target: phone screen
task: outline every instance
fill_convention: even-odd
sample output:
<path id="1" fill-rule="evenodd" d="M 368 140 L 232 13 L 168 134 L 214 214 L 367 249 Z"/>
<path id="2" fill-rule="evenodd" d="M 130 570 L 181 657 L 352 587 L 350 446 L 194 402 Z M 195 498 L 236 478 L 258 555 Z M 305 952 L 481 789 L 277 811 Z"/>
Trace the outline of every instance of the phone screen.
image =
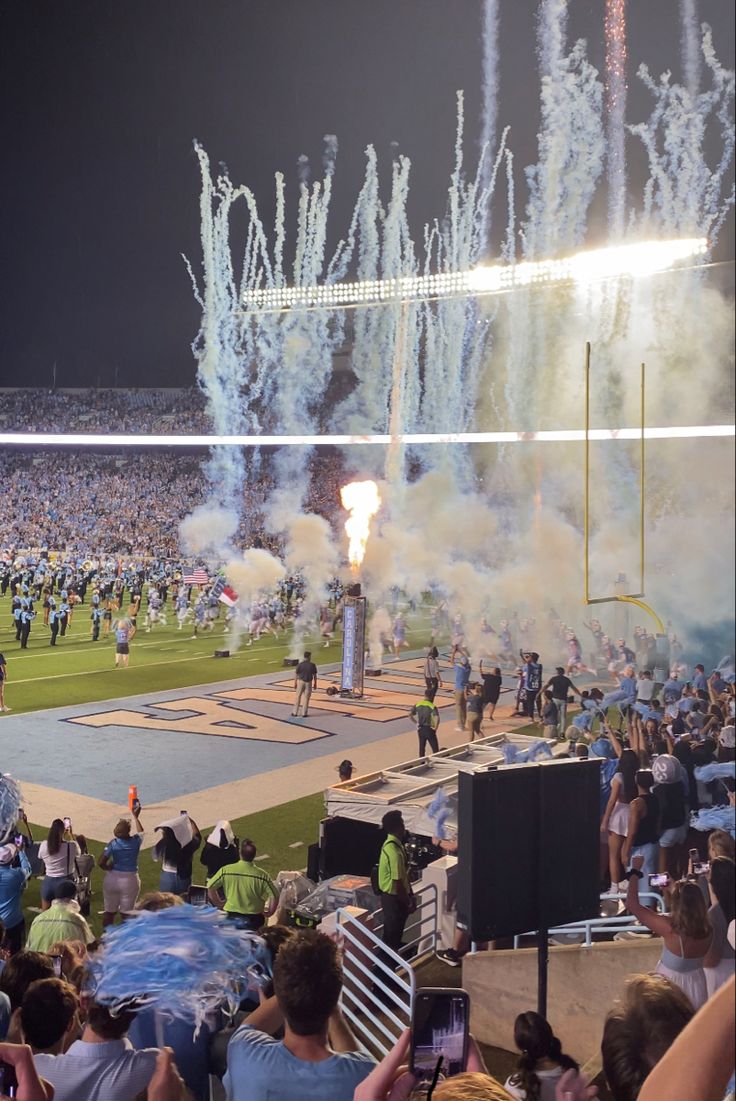
<path id="1" fill-rule="evenodd" d="M 67 830 L 71 828 L 71 820 L 69 817 L 65 817 L 63 820 L 64 825 Z"/>
<path id="2" fill-rule="evenodd" d="M 698 848 L 691 848 L 689 851 L 689 855 L 690 859 L 693 864 L 700 860 L 700 856 Z"/>
<path id="3" fill-rule="evenodd" d="M 442 1059 L 440 1073 L 445 1079 L 464 1071 L 467 1060 L 469 1017 L 469 1001 L 467 993 L 461 989 L 424 988 L 416 991 L 412 1028 L 410 1067 L 413 1074 L 424 1081 L 434 1077 L 439 1058 Z"/>
<path id="4" fill-rule="evenodd" d="M 0 1061 L 0 1094 L 9 1098 L 16 1098 L 18 1086 L 17 1078 L 14 1066 L 4 1061 Z"/>
<path id="5" fill-rule="evenodd" d="M 668 887 L 670 880 L 668 873 L 654 873 L 649 876 L 649 883 L 651 887 Z"/>
<path id="6" fill-rule="evenodd" d="M 202 907 L 208 905 L 208 898 L 207 887 L 192 885 L 189 889 L 188 896 L 188 900 L 191 905 Z"/>
<path id="7" fill-rule="evenodd" d="M 697 861 L 693 863 L 693 873 L 696 875 L 706 875 L 710 870 L 710 862 Z"/>
<path id="8" fill-rule="evenodd" d="M 52 955 L 50 956 L 55 975 L 59 978 L 62 974 L 62 955 Z"/>

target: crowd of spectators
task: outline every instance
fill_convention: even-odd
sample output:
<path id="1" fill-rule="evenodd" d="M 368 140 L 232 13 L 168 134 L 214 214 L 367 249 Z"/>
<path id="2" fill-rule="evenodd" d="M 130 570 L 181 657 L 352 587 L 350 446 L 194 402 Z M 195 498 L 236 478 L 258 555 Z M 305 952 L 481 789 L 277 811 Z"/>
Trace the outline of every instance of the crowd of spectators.
<path id="1" fill-rule="evenodd" d="M 143 455 L 126 452 L 107 454 L 59 449 L 38 451 L 6 450 L 0 458 L 0 478 L 5 489 L 0 502 L 0 552 L 15 554 L 37 548 L 88 558 L 109 554 L 178 558 L 182 552 L 178 530 L 180 522 L 207 498 L 208 490 L 200 455 L 150 450 Z M 257 473 L 251 476 L 245 489 L 241 523 L 235 539 L 244 544 L 254 542 L 278 552 L 279 540 L 265 529 L 262 510 L 275 484 L 271 461 L 264 455 Z M 342 476 L 337 455 L 321 453 L 314 461 L 305 508 L 333 521 L 341 510 L 339 491 Z"/>
<path id="2" fill-rule="evenodd" d="M 119 389 L 4 389 L 0 406 L 0 430 L 10 432 L 165 434 L 205 434 L 212 431 L 212 422 L 206 411 L 204 395 L 197 387 L 185 388 L 131 390 Z"/>

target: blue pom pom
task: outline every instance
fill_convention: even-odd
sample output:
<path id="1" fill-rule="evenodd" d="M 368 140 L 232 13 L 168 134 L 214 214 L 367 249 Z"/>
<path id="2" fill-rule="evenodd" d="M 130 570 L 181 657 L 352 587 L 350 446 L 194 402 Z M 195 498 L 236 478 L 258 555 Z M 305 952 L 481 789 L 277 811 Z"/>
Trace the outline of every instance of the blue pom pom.
<path id="1" fill-rule="evenodd" d="M 724 829 L 736 838 L 736 808 L 732 806 L 724 807 L 705 808 L 691 814 L 691 827 L 702 832 L 706 832 L 716 829 Z"/>
<path id="2" fill-rule="evenodd" d="M 435 835 L 442 840 L 446 839 L 446 833 L 444 828 L 444 824 L 448 817 L 450 812 L 450 801 L 448 795 L 441 786 L 437 791 L 427 810 L 427 815 L 435 824 Z"/>
<path id="3" fill-rule="evenodd" d="M 0 774 L 0 840 L 4 839 L 13 828 L 18 820 L 20 809 L 22 805 L 22 794 L 18 784 L 9 774 Z"/>
<path id="4" fill-rule="evenodd" d="M 215 908 L 182 905 L 153 913 L 145 912 L 106 933 L 101 950 L 89 962 L 90 989 L 96 1001 L 118 1011 L 134 1005 L 151 1007 L 166 1016 L 193 1021 L 198 1029 L 208 1013 L 222 1007 L 234 1014 L 247 989 L 254 987 L 256 976 L 271 975 L 270 955 L 262 938 L 239 930 Z"/>
<path id="5" fill-rule="evenodd" d="M 719 778 L 736 778 L 736 762 L 713 762 L 702 766 L 699 766 L 694 769 L 695 778 L 703 783 L 707 783 Z"/>

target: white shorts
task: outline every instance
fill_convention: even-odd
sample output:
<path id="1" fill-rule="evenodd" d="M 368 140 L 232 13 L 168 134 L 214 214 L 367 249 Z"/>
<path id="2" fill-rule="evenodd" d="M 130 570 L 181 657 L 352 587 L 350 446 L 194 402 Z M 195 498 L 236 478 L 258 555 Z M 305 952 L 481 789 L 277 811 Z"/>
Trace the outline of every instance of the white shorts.
<path id="1" fill-rule="evenodd" d="M 136 900 L 140 891 L 140 879 L 137 873 L 131 872 L 124 872 L 108 871 L 103 880 L 103 903 L 105 912 L 109 913 L 126 912 L 134 909 Z"/>
<path id="2" fill-rule="evenodd" d="M 609 819 L 609 832 L 623 837 L 627 837 L 629 819 L 630 805 L 617 802 Z"/>

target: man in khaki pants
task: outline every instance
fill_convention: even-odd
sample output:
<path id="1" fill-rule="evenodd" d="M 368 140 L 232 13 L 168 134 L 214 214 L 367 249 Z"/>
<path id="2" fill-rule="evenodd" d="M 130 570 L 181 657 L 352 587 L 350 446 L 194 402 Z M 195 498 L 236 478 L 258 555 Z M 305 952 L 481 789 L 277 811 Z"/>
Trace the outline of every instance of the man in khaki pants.
<path id="1" fill-rule="evenodd" d="M 295 670 L 295 701 L 292 716 L 297 717 L 299 713 L 299 709 L 302 705 L 304 718 L 308 716 L 308 709 L 312 691 L 317 688 L 317 667 L 311 660 L 311 651 L 305 651 L 303 661 L 298 664 Z"/>

